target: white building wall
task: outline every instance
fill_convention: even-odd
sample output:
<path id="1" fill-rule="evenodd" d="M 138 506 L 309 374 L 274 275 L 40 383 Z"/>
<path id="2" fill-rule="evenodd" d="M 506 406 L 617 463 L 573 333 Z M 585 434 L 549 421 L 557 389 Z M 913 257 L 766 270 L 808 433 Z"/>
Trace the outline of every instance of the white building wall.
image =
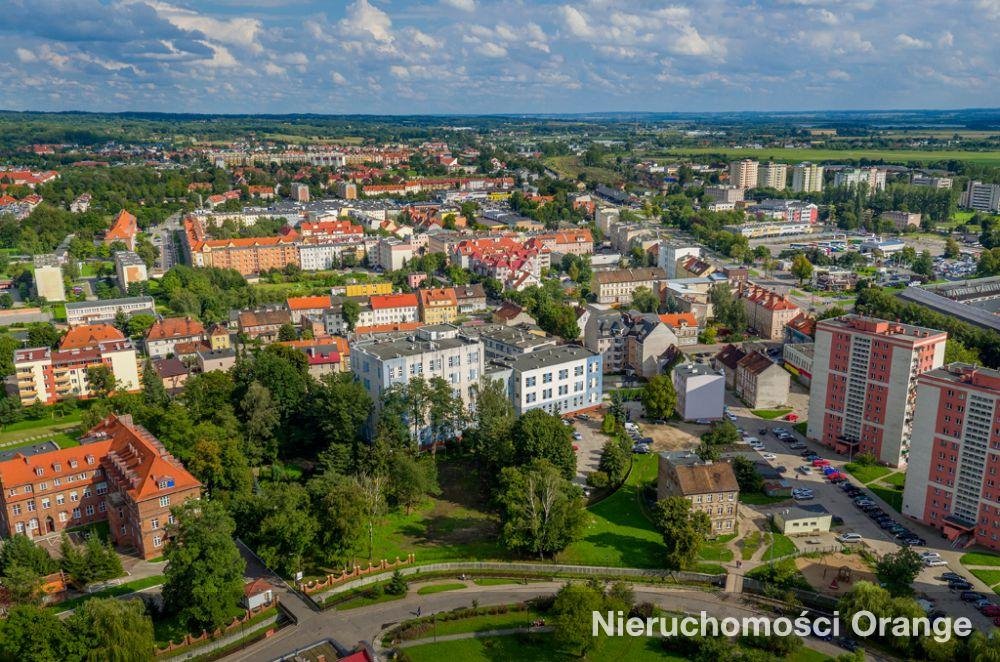
<path id="1" fill-rule="evenodd" d="M 930 466 L 934 460 L 932 451 L 939 408 L 940 390 L 934 386 L 923 386 L 918 389 L 914 425 L 914 432 L 911 442 L 911 451 L 907 469 L 909 476 L 920 479 L 905 481 L 903 495 L 902 514 L 922 520 L 925 512 L 927 483 L 926 479 L 930 474 Z M 950 495 L 941 498 L 950 501 Z"/>

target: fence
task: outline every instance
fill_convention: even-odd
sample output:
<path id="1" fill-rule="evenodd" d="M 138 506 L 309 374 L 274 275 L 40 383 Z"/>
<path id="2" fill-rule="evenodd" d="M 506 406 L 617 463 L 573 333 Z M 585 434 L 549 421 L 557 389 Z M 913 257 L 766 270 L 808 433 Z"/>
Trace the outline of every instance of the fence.
<path id="1" fill-rule="evenodd" d="M 797 588 L 774 588 L 784 596 L 791 594 L 803 605 L 827 612 L 832 612 L 837 606 L 837 598 Z M 765 597 L 777 603 L 788 606 L 788 602 L 772 597 L 767 589 L 774 586 L 752 578 L 743 577 L 743 592 Z"/>
<path id="2" fill-rule="evenodd" d="M 656 569 L 648 569 L 521 562 L 454 562 L 413 565 L 413 554 L 408 563 L 401 563 L 394 567 L 388 564 L 386 569 L 398 570 L 402 575 L 410 577 L 424 573 L 428 574 L 469 572 L 476 573 L 492 572 L 502 574 L 519 573 L 546 576 L 583 576 L 635 578 L 656 581 L 672 580 L 678 583 L 691 583 L 708 584 L 720 587 L 724 585 L 726 575 L 719 575 Z M 314 591 L 308 596 L 322 606 L 330 597 L 387 580 L 390 574 L 383 570 L 360 575 L 344 581 L 324 591 Z"/>
<path id="3" fill-rule="evenodd" d="M 204 631 L 199 635 L 186 634 L 182 642 L 171 642 L 166 646 L 155 651 L 156 656 L 165 659 L 204 654 L 227 646 L 254 632 L 277 623 L 282 618 L 295 622 L 295 617 L 280 605 L 276 595 L 271 602 L 254 610 L 247 610 L 243 617 L 234 619 L 231 623 L 212 632 Z M 256 622 L 250 622 L 271 609 L 275 610 L 274 614 Z M 245 631 L 249 626 L 250 632 Z"/>
<path id="4" fill-rule="evenodd" d="M 367 568 L 356 565 L 351 571 L 345 570 L 339 575 L 328 574 L 324 580 L 314 580 L 307 582 L 299 582 L 298 589 L 307 596 L 328 588 L 336 584 L 343 584 L 374 573 L 382 573 L 388 570 L 394 570 L 414 563 L 415 556 L 411 553 L 407 556 L 406 560 L 401 560 L 397 557 L 394 563 L 390 563 L 383 559 L 376 565 L 369 564 Z"/>

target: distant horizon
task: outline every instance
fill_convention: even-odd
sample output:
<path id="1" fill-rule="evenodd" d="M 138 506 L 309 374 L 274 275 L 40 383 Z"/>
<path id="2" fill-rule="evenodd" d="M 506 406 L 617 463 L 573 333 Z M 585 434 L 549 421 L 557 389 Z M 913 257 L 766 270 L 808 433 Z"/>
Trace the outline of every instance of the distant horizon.
<path id="1" fill-rule="evenodd" d="M 252 5 L 226 0 L 15 0 L 6 5 L 0 28 L 0 107 L 56 112 L 82 108 L 90 112 L 118 112 L 122 106 L 144 108 L 146 112 L 209 114 L 322 114 L 427 116 L 562 115 L 593 107 L 604 113 L 799 112 L 816 109 L 1000 107 L 1000 43 L 992 37 L 1000 30 L 1000 4 L 995 0 L 967 0 L 955 11 L 956 3 L 916 3 L 908 0 L 672 0 L 668 5 L 659 0 L 462 0 L 263 0 Z"/>

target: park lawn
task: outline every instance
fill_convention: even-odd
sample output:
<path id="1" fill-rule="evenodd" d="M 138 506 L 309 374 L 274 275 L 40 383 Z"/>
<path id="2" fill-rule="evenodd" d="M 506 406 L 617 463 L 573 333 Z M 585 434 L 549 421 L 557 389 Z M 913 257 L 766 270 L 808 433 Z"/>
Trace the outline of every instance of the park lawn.
<path id="1" fill-rule="evenodd" d="M 82 604 L 94 598 L 105 598 L 123 596 L 138 591 L 163 584 L 164 578 L 161 574 L 125 583 L 93 593 L 79 596 L 52 605 L 47 608 L 56 613 L 62 612 L 77 608 Z"/>
<path id="2" fill-rule="evenodd" d="M 762 419 L 769 420 L 773 420 L 784 416 L 791 412 L 792 408 L 786 408 L 782 409 L 759 409 L 750 411 L 752 414 Z"/>
<path id="3" fill-rule="evenodd" d="M 579 157 L 572 155 L 555 156 L 544 159 L 544 164 L 567 179 L 576 180 L 581 173 L 586 174 L 588 181 L 594 181 L 606 184 L 615 184 L 621 180 L 621 176 L 611 168 L 600 166 L 586 166 L 581 163 Z"/>
<path id="4" fill-rule="evenodd" d="M 642 487 L 655 479 L 657 472 L 657 455 L 639 455 L 634 457 L 632 469 L 626 482 L 614 493 L 588 509 L 589 517 L 581 538 L 570 545 L 555 558 L 558 563 L 571 564 L 647 568 L 663 568 L 664 549 L 661 534 L 643 512 L 640 503 Z"/>
<path id="5" fill-rule="evenodd" d="M 995 570 L 979 569 L 973 569 L 969 571 L 979 579 L 992 588 L 993 587 L 1000 583 L 1000 569 Z"/>
<path id="6" fill-rule="evenodd" d="M 772 543 L 762 557 L 763 560 L 768 560 L 774 558 L 778 558 L 796 553 L 798 549 L 790 538 L 783 534 L 772 532 L 771 537 Z"/>
<path id="7" fill-rule="evenodd" d="M 473 583 L 478 586 L 485 586 L 508 585 L 519 584 L 523 582 L 517 579 L 507 578 L 485 577 L 473 580 Z"/>
<path id="8" fill-rule="evenodd" d="M 903 495 L 901 490 L 891 488 L 876 486 L 868 486 L 873 493 L 884 501 L 898 512 L 901 512 Z"/>
<path id="9" fill-rule="evenodd" d="M 739 502 L 750 505 L 765 506 L 789 500 L 791 497 L 781 496 L 771 496 L 761 493 L 754 493 L 740 492 L 739 497 Z"/>
<path id="10" fill-rule="evenodd" d="M 378 593 L 366 592 L 360 593 L 354 597 L 336 604 L 334 608 L 337 610 L 349 610 L 402 599 L 406 597 L 405 593 L 398 595 L 390 594 L 382 591 Z"/>
<path id="11" fill-rule="evenodd" d="M 189 633 L 187 625 L 179 620 L 178 615 L 174 615 L 167 617 L 153 618 L 154 636 L 157 647 L 163 647 L 172 642 L 181 643 L 184 639 L 185 635 Z M 234 618 L 241 617 L 245 614 L 245 610 L 239 605 L 233 605 L 225 620 L 226 623 L 231 622 Z M 189 634 L 197 635 L 202 634 L 199 632 Z"/>
<path id="12" fill-rule="evenodd" d="M 906 476 L 905 472 L 898 472 L 889 475 L 881 481 L 894 487 L 901 489 L 904 487 Z"/>
<path id="13" fill-rule="evenodd" d="M 82 409 L 77 409 L 64 416 L 59 417 L 49 416 L 39 419 L 31 419 L 19 421 L 2 427 L 3 434 L 26 431 L 30 430 L 34 432 L 36 429 L 63 425 L 71 423 L 78 423 L 82 417 Z M 0 441 L 4 440 L 0 437 Z"/>
<path id="14" fill-rule="evenodd" d="M 741 556 L 742 560 L 750 560 L 755 552 L 761 546 L 762 539 L 760 531 L 753 531 L 741 541 Z"/>
<path id="15" fill-rule="evenodd" d="M 971 552 L 962 555 L 960 559 L 961 565 L 970 566 L 978 565 L 985 566 L 995 566 L 1000 567 L 1000 555 L 987 552 Z"/>
<path id="16" fill-rule="evenodd" d="M 860 481 L 865 484 L 881 479 L 887 476 L 893 471 L 889 468 L 875 465 L 864 465 L 853 462 L 849 462 L 844 465 L 845 470 Z"/>
<path id="17" fill-rule="evenodd" d="M 455 582 L 450 583 L 434 584 L 420 587 L 416 592 L 420 595 L 428 595 L 447 591 L 460 590 L 466 588 L 465 583 Z"/>
<path id="18" fill-rule="evenodd" d="M 799 421 L 792 426 L 795 431 L 804 436 L 806 435 L 807 431 L 807 421 Z"/>
<path id="19" fill-rule="evenodd" d="M 711 575 L 727 574 L 725 567 L 717 563 L 701 562 L 700 563 L 696 563 L 689 569 L 693 572 Z"/>
<path id="20" fill-rule="evenodd" d="M 699 550 L 699 560 L 710 562 L 731 562 L 735 554 L 726 545 L 735 538 L 735 534 L 728 534 L 730 535 L 720 536 L 714 540 L 704 543 Z"/>
<path id="21" fill-rule="evenodd" d="M 655 151 L 672 155 L 683 155 L 698 156 L 721 155 L 727 158 L 754 158 L 790 162 L 811 161 L 815 162 L 830 161 L 841 163 L 846 160 L 857 159 L 883 160 L 890 163 L 908 163 L 912 162 L 929 163 L 942 160 L 954 160 L 980 164 L 988 166 L 1000 166 L 1000 151 L 989 151 L 973 152 L 954 150 L 913 150 L 869 149 L 821 149 L 763 148 L 758 149 L 715 147 L 678 147 L 673 149 Z"/>
<path id="22" fill-rule="evenodd" d="M 522 662 L 543 662 L 553 660 L 628 660 L 632 662 L 682 662 L 683 657 L 665 654 L 657 638 L 637 637 L 600 637 L 585 658 L 581 658 L 572 651 L 563 649 L 556 644 L 551 634 L 522 634 L 459 640 L 425 644 L 405 648 L 406 655 L 413 662 L 437 662 L 443 659 L 461 660 L 465 662 L 493 662 L 497 660 L 518 660 Z"/>
<path id="23" fill-rule="evenodd" d="M 543 617 L 542 613 L 532 610 L 510 611 L 500 614 L 485 614 L 452 620 L 440 620 L 433 622 L 433 626 L 430 631 L 420 634 L 418 638 L 426 638 L 474 632 L 481 632 L 500 629 L 530 627 L 533 622 Z"/>

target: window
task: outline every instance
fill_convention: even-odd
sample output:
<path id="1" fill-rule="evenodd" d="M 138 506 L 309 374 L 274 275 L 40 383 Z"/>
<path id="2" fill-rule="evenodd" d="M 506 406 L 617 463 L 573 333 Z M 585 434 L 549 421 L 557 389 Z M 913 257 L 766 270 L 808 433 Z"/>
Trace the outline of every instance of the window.
<path id="1" fill-rule="evenodd" d="M 74 508 L 73 511 L 73 519 L 80 519 L 81 517 L 81 512 L 80 508 Z"/>
<path id="2" fill-rule="evenodd" d="M 38 485 L 38 489 L 39 491 L 43 491 L 48 489 L 48 486 L 46 482 L 43 482 Z"/>
<path id="3" fill-rule="evenodd" d="M 176 520 L 174 516 L 171 514 L 168 518 L 168 523 L 172 525 L 173 524 L 175 524 Z"/>
<path id="4" fill-rule="evenodd" d="M 156 518 L 154 518 L 150 520 L 150 528 L 153 530 L 159 529 L 159 520 Z"/>
<path id="5" fill-rule="evenodd" d="M 532 376 L 525 378 L 525 383 L 526 387 L 534 387 L 536 384 L 536 377 Z"/>
<path id="6" fill-rule="evenodd" d="M 581 365 L 579 365 L 574 367 L 574 376 L 579 376 L 583 375 L 584 371 L 584 367 Z"/>
<path id="7" fill-rule="evenodd" d="M 552 381 L 552 373 L 544 373 L 543 376 L 543 383 L 551 383 Z"/>
<path id="8" fill-rule="evenodd" d="M 65 500 L 65 495 L 61 494 L 57 494 L 59 495 L 56 495 L 56 501 L 57 505 L 61 505 L 64 504 Z"/>
<path id="9" fill-rule="evenodd" d="M 53 482 L 54 486 L 58 487 L 59 486 L 61 485 L 61 479 L 59 478 L 55 478 Z"/>
<path id="10" fill-rule="evenodd" d="M 107 492 L 107 482 L 101 482 L 96 485 L 96 493 L 101 496 Z"/>
<path id="11" fill-rule="evenodd" d="M 25 492 L 26 493 L 32 493 L 33 491 L 33 486 L 29 484 L 27 486 L 26 484 L 24 490 Z"/>
<path id="12" fill-rule="evenodd" d="M 99 512 L 103 512 L 102 513 L 106 511 L 106 505 L 104 501 L 100 501 L 98 504 L 98 508 Z"/>
<path id="13" fill-rule="evenodd" d="M 79 496 L 77 492 L 73 490 L 70 494 L 70 501 L 75 502 L 79 501 Z"/>
<path id="14" fill-rule="evenodd" d="M 16 532 L 19 533 L 23 533 L 25 529 L 24 524 L 23 522 L 17 522 L 15 528 Z"/>
<path id="15" fill-rule="evenodd" d="M 93 516 L 95 512 L 94 506 L 92 505 L 87 505 L 85 511 L 86 509 L 86 514 L 89 516 Z"/>
<path id="16" fill-rule="evenodd" d="M 43 509 L 47 509 L 51 507 L 51 500 L 47 497 L 42 499 L 41 504 Z"/>
<path id="17" fill-rule="evenodd" d="M 11 510 L 13 515 L 20 515 L 21 513 L 21 507 L 19 504 L 16 504 L 12 505 Z"/>
<path id="18" fill-rule="evenodd" d="M 162 544 L 162 538 L 159 536 L 154 536 L 153 541 L 153 546 L 159 548 Z"/>
<path id="19" fill-rule="evenodd" d="M 42 476 L 44 473 L 44 469 L 41 467 L 37 467 L 36 466 L 35 471 L 36 476 Z"/>
<path id="20" fill-rule="evenodd" d="M 559 380 L 564 380 L 568 378 L 569 373 L 568 369 L 563 369 L 559 371 L 558 376 Z"/>
<path id="21" fill-rule="evenodd" d="M 529 403 L 534 403 L 536 400 L 536 394 L 534 393 L 528 393 L 526 396 L 526 402 Z"/>
<path id="22" fill-rule="evenodd" d="M 159 503 L 160 507 L 168 507 L 170 504 L 170 497 L 168 496 L 164 496 L 159 499 Z"/>

